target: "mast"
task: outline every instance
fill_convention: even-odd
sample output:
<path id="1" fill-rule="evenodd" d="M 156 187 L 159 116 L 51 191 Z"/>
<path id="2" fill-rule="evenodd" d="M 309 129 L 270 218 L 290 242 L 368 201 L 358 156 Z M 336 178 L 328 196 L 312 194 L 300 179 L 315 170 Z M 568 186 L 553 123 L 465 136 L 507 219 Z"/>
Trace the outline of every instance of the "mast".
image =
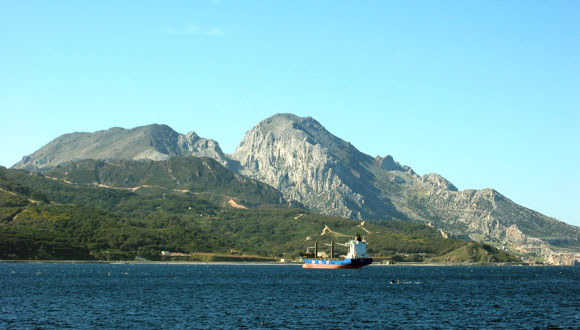
<path id="1" fill-rule="evenodd" d="M 314 256 L 315 259 L 318 258 L 318 248 L 317 241 L 315 241 L 315 245 L 314 247 L 315 251 Z"/>
<path id="2" fill-rule="evenodd" d="M 330 258 L 331 260 L 333 259 L 334 251 L 334 244 L 335 240 L 333 239 L 331 242 Z"/>

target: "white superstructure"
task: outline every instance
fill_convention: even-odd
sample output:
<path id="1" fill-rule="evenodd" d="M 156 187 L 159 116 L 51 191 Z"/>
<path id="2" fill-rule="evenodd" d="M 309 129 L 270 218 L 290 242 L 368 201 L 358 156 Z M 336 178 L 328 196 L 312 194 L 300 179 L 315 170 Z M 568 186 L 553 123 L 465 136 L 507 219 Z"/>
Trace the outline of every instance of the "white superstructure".
<path id="1" fill-rule="evenodd" d="M 353 259 L 368 258 L 367 251 L 366 253 L 367 247 L 367 242 L 363 239 L 361 239 L 360 235 L 357 234 L 355 238 L 350 240 L 347 243 L 343 244 L 348 247 L 348 252 L 346 256 L 347 259 Z"/>

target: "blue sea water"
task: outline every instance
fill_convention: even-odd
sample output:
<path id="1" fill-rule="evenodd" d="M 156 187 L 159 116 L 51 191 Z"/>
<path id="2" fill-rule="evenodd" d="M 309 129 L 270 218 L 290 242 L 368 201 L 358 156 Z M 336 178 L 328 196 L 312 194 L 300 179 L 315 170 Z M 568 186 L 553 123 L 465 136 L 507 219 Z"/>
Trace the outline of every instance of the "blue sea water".
<path id="1" fill-rule="evenodd" d="M 266 329 L 348 329 L 352 328 L 403 329 L 580 329 L 580 267 L 420 266 L 368 267 L 356 270 L 350 269 L 326 270 L 303 269 L 297 266 L 225 265 L 93 264 L 58 264 L 4 263 L 0 266 L 0 328 L 13 329 L 89 328 L 134 329 L 212 329 L 235 328 Z M 391 280 L 401 281 L 391 285 Z"/>

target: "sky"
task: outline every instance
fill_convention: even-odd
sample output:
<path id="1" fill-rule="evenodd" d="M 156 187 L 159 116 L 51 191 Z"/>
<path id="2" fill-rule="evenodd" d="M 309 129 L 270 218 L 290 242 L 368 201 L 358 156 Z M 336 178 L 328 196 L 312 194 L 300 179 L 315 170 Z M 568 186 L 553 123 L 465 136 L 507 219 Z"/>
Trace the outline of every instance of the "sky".
<path id="1" fill-rule="evenodd" d="M 571 224 L 580 225 L 580 1 L 228 1 L 14 1 L 0 0 L 0 165 L 9 167 L 65 132 L 90 132 L 116 127 L 130 128 L 155 123 L 166 124 L 182 134 L 193 130 L 202 137 L 216 139 L 225 153 L 232 153 L 247 131 L 260 121 L 278 112 L 314 117 L 332 133 L 372 156 L 391 154 L 399 163 L 410 166 L 419 174 L 440 173 L 460 189 L 493 188 L 519 204 Z"/>

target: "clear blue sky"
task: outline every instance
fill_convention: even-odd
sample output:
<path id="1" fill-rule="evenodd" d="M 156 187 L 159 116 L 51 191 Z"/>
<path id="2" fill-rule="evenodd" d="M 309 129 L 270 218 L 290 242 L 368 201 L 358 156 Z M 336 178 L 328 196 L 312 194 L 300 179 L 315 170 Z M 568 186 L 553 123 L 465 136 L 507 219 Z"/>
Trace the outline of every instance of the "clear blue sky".
<path id="1" fill-rule="evenodd" d="M 280 111 L 315 117 L 330 131 L 371 155 L 389 155 L 416 170 L 419 174 L 440 173 L 461 189 L 492 187 L 517 203 L 572 224 L 580 225 L 580 1 L 112 1 L 0 1 L 0 164 L 8 167 L 60 135 L 77 131 L 94 131 L 117 126 L 128 128 L 154 123 L 166 123 L 180 133 L 191 131 L 218 141 L 226 153 L 232 153 L 246 131 L 261 120 Z"/>

